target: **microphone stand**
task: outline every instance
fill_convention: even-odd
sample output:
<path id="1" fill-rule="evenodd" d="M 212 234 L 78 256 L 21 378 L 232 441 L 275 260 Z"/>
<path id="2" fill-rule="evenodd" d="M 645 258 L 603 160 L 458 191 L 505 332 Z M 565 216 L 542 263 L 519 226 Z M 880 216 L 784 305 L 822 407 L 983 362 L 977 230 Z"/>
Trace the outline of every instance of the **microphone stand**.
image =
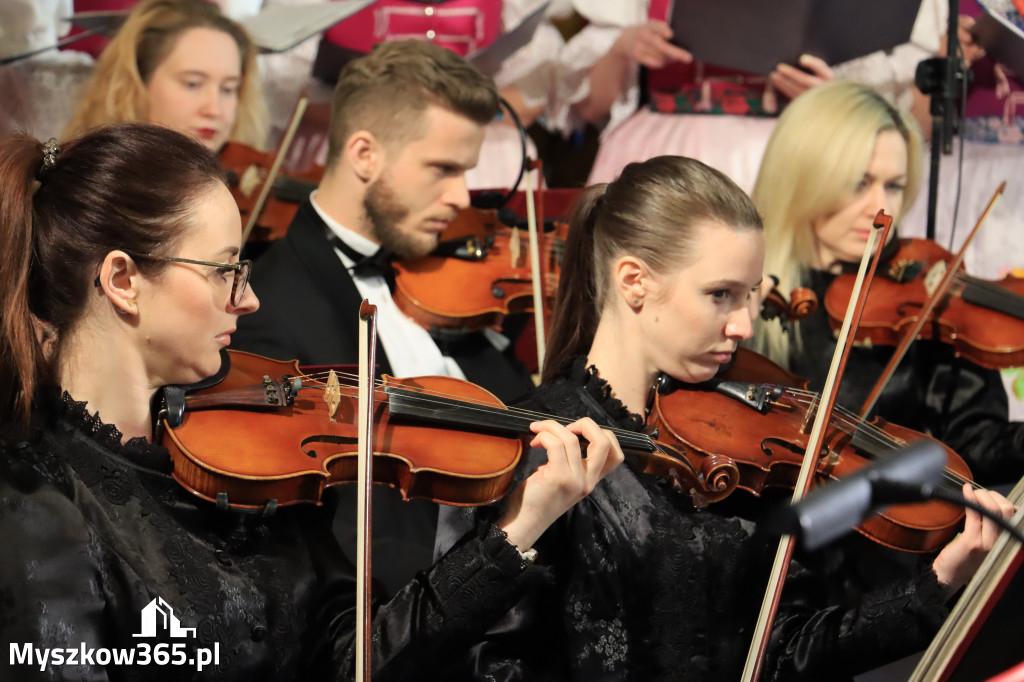
<path id="1" fill-rule="evenodd" d="M 932 128 L 926 238 L 934 241 L 936 217 L 940 159 L 942 154 L 948 155 L 952 154 L 952 139 L 955 132 L 957 96 L 965 79 L 971 77 L 960 56 L 960 45 L 958 33 L 959 0 L 949 0 L 949 13 L 947 25 L 947 43 L 946 56 L 924 60 L 918 64 L 915 74 L 915 84 L 922 94 L 930 96 L 930 113 L 933 118 Z"/>

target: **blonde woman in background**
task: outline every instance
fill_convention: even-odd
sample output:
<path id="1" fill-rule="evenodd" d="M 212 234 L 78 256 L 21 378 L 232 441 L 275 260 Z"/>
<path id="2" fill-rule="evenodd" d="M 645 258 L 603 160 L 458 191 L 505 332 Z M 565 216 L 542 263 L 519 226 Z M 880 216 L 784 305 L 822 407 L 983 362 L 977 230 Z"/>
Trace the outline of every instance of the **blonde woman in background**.
<path id="1" fill-rule="evenodd" d="M 876 212 L 882 208 L 899 222 L 921 187 L 922 137 L 914 120 L 868 87 L 838 80 L 810 90 L 787 107 L 769 141 L 752 196 L 765 222 L 766 250 L 765 272 L 778 276 L 783 293 L 797 286 L 811 286 L 821 302 L 829 285 L 838 274 L 857 266 Z M 878 401 L 875 413 L 897 424 L 935 435 L 967 460 L 978 482 L 992 484 L 1016 481 L 1024 472 L 1024 426 L 1008 420 L 1007 399 L 999 374 L 954 356 L 953 346 L 927 340 L 914 342 Z M 758 321 L 753 346 L 811 382 L 812 388 L 821 388 L 836 344 L 822 305 L 818 311 L 806 320 L 781 326 L 775 321 Z M 859 409 L 891 356 L 892 347 L 854 347 L 838 401 L 851 409 Z M 883 263 L 890 258 L 897 245 L 894 240 L 883 248 Z"/>
<path id="2" fill-rule="evenodd" d="M 66 134 L 73 135 L 97 126 L 118 122 L 147 122 L 165 126 L 188 135 L 216 152 L 230 139 L 259 148 L 264 145 L 268 127 L 268 118 L 256 61 L 256 49 L 244 28 L 221 13 L 216 4 L 202 0 L 146 0 L 135 7 L 116 36 L 103 52 L 69 123 Z"/>

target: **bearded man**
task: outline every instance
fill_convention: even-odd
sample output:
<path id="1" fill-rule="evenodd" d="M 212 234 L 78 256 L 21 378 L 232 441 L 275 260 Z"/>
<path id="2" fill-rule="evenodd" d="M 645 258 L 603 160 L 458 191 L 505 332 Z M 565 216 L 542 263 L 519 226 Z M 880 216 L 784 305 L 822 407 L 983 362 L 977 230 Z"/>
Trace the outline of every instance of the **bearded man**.
<path id="1" fill-rule="evenodd" d="M 392 298 L 391 259 L 413 259 L 430 253 L 457 210 L 470 205 L 465 175 L 477 162 L 486 126 L 500 110 L 496 85 L 453 52 L 422 40 L 382 43 L 368 55 L 349 62 L 341 72 L 333 97 L 327 165 L 321 183 L 299 210 L 285 237 L 268 249 L 254 264 L 251 283 L 260 296 L 260 311 L 240 319 L 232 347 L 281 360 L 295 359 L 306 365 L 354 364 L 358 360 L 357 314 L 363 298 L 378 306 L 378 370 L 396 377 L 442 375 L 468 379 L 509 402 L 532 388 L 528 374 L 513 359 L 505 339 L 492 332 L 467 334 L 452 340 L 440 340 L 401 312 Z M 390 592 L 407 583 L 417 570 L 431 566 L 438 505 L 425 502 L 404 503 L 394 491 L 380 487 L 374 491 L 374 576 Z M 355 521 L 355 486 L 340 486 L 335 528 L 345 551 L 354 557 Z"/>

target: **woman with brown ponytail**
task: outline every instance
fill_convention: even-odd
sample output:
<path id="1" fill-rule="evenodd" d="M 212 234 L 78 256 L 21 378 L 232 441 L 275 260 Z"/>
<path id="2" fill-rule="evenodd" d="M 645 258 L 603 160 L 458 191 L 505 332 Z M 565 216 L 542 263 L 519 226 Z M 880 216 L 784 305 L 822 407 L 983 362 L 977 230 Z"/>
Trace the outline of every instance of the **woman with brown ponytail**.
<path id="1" fill-rule="evenodd" d="M 240 260 L 241 220 L 215 156 L 203 145 L 165 127 L 120 123 L 59 145 L 16 136 L 0 141 L 0 548 L 0 639 L 10 645 L 0 665 L 0 679 L 177 680 L 334 680 L 351 678 L 354 658 L 355 576 L 330 533 L 330 514 L 290 506 L 270 514 L 240 514 L 201 500 L 173 481 L 170 454 L 152 438 L 150 406 L 160 386 L 193 383 L 217 372 L 239 316 L 255 311 L 259 302 L 248 284 L 249 262 Z M 512 493 L 507 514 L 468 533 L 455 548 L 388 602 L 374 605 L 374 680 L 425 679 L 476 638 L 536 581 L 537 570 L 523 555 L 542 531 L 623 459 L 615 440 L 587 419 L 566 427 L 550 422 L 534 424 L 535 444 L 545 446 L 550 461 Z M 589 442 L 583 459 L 580 436 Z"/>
<path id="2" fill-rule="evenodd" d="M 586 188 L 572 217 L 543 383 L 521 407 L 569 418 L 589 416 L 601 424 L 637 431 L 642 426 L 656 378 L 663 373 L 688 384 L 711 379 L 743 340 L 749 339 L 763 271 L 764 243 L 760 217 L 749 198 L 726 176 L 692 159 L 665 156 L 628 165 L 613 183 Z M 622 466 L 600 482 L 592 493 L 549 529 L 536 544 L 537 562 L 550 571 L 549 583 L 516 606 L 474 650 L 467 675 L 482 680 L 733 680 L 739 677 L 768 574 L 773 544 L 751 533 L 753 525 L 716 509 L 693 513 L 666 482 Z M 992 540 L 994 526 L 973 516 L 963 536 L 945 548 L 929 572 L 846 605 L 824 599 L 816 577 L 794 565 L 777 621 L 762 680 L 835 679 L 871 668 L 923 648 L 945 616 L 944 600 L 963 584 Z M 455 531 L 473 514 L 442 511 L 444 529 Z M 1006 500 L 979 493 L 982 502 L 1008 514 Z"/>

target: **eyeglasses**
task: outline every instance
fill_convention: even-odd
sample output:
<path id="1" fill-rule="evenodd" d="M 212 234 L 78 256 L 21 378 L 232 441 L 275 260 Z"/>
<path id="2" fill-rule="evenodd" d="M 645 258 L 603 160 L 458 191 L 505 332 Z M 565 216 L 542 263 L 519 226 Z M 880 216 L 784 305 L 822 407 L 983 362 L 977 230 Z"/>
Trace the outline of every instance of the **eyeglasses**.
<path id="1" fill-rule="evenodd" d="M 152 258 L 159 261 L 183 263 L 217 267 L 219 272 L 224 275 L 227 271 L 233 271 L 233 279 L 230 300 L 232 306 L 237 307 L 246 290 L 253 261 L 246 259 L 233 264 L 173 257 Z"/>

